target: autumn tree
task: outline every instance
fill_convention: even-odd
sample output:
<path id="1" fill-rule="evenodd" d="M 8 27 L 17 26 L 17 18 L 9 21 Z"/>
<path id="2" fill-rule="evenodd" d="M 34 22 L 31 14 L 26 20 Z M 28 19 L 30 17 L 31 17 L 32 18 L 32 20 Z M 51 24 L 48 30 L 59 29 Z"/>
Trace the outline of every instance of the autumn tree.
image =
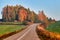
<path id="1" fill-rule="evenodd" d="M 34 11 L 30 11 L 29 7 L 28 9 L 27 9 L 20 5 L 12 6 L 8 6 L 8 5 L 4 7 L 2 11 L 2 18 L 4 22 L 14 22 L 16 20 L 19 22 L 29 21 L 32 22 L 38 22 L 43 21 L 47 23 L 46 20 L 47 20 L 45 14 L 44 16 L 43 12 L 39 12 L 38 16 Z"/>
<path id="2" fill-rule="evenodd" d="M 31 12 L 29 8 L 27 10 L 27 19 L 25 20 L 30 21 L 31 21 L 30 18 L 30 14 Z"/>
<path id="3" fill-rule="evenodd" d="M 2 17 L 3 21 L 6 21 L 6 7 L 4 7 L 2 13 Z"/>
<path id="4" fill-rule="evenodd" d="M 18 19 L 21 23 L 22 22 L 25 20 L 26 20 L 27 15 L 27 11 L 22 7 L 20 7 L 18 13 Z"/>
<path id="5" fill-rule="evenodd" d="M 10 22 L 15 20 L 15 14 L 16 16 L 15 10 L 13 6 L 8 6 L 7 4 L 7 6 L 3 8 L 2 15 L 3 21 Z"/>
<path id="6" fill-rule="evenodd" d="M 30 19 L 32 23 L 33 21 L 34 23 L 35 17 L 34 11 L 31 11 L 30 15 Z"/>
<path id="7" fill-rule="evenodd" d="M 46 27 L 49 23 L 49 22 L 46 16 L 43 11 L 39 11 L 38 17 L 38 21 L 39 19 L 40 21 L 45 23 L 46 25 Z"/>

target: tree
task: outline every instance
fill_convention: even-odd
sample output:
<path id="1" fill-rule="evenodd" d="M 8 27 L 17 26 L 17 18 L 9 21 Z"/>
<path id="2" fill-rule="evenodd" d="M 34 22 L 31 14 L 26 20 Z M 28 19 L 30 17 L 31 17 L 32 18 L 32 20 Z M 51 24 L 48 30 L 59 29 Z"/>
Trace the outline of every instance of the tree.
<path id="1" fill-rule="evenodd" d="M 46 16 L 43 11 L 39 11 L 38 17 L 38 21 L 39 20 L 45 23 L 46 25 L 46 27 L 49 23 L 49 22 Z"/>
<path id="2" fill-rule="evenodd" d="M 22 21 L 26 20 L 27 15 L 27 11 L 22 7 L 19 8 L 18 16 L 18 20 L 21 22 L 24 22 Z"/>

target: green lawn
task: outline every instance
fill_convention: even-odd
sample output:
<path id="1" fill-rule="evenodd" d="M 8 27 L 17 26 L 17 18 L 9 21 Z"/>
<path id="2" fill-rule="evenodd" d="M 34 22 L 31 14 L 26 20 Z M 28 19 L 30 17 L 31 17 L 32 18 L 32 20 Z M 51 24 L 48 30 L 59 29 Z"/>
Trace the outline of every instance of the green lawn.
<path id="1" fill-rule="evenodd" d="M 20 25 L 0 25 L 0 35 L 2 35 L 8 33 L 13 32 L 17 30 L 20 30 L 26 26 Z"/>
<path id="2" fill-rule="evenodd" d="M 49 25 L 46 29 L 47 30 L 51 32 L 60 33 L 60 21 L 57 21 L 57 22 Z"/>

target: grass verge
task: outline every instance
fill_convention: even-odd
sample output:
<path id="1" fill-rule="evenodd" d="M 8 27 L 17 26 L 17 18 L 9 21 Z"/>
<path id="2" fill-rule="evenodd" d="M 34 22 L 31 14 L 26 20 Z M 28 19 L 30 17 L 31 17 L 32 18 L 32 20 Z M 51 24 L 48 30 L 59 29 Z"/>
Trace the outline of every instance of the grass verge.
<path id="1" fill-rule="evenodd" d="M 47 30 L 50 32 L 52 32 L 60 34 L 60 21 L 55 22 L 57 23 L 53 23 L 47 26 L 49 27 L 45 28 Z"/>
<path id="2" fill-rule="evenodd" d="M 17 33 L 26 28 L 24 25 L 0 25 L 0 39 L 2 39 L 12 35 Z"/>
<path id="3" fill-rule="evenodd" d="M 37 31 L 36 29 L 38 35 L 41 40 L 60 40 L 60 34 L 55 34 L 57 33 L 50 32 L 46 30 L 42 30 L 40 27 Z"/>

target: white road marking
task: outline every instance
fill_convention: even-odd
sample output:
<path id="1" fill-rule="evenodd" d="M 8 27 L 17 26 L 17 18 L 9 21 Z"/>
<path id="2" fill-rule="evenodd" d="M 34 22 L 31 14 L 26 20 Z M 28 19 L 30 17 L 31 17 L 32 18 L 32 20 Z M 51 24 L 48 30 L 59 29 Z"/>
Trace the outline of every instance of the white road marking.
<path id="1" fill-rule="evenodd" d="M 29 30 L 25 32 L 22 36 L 17 39 L 17 40 L 21 40 L 32 28 L 29 29 Z"/>

